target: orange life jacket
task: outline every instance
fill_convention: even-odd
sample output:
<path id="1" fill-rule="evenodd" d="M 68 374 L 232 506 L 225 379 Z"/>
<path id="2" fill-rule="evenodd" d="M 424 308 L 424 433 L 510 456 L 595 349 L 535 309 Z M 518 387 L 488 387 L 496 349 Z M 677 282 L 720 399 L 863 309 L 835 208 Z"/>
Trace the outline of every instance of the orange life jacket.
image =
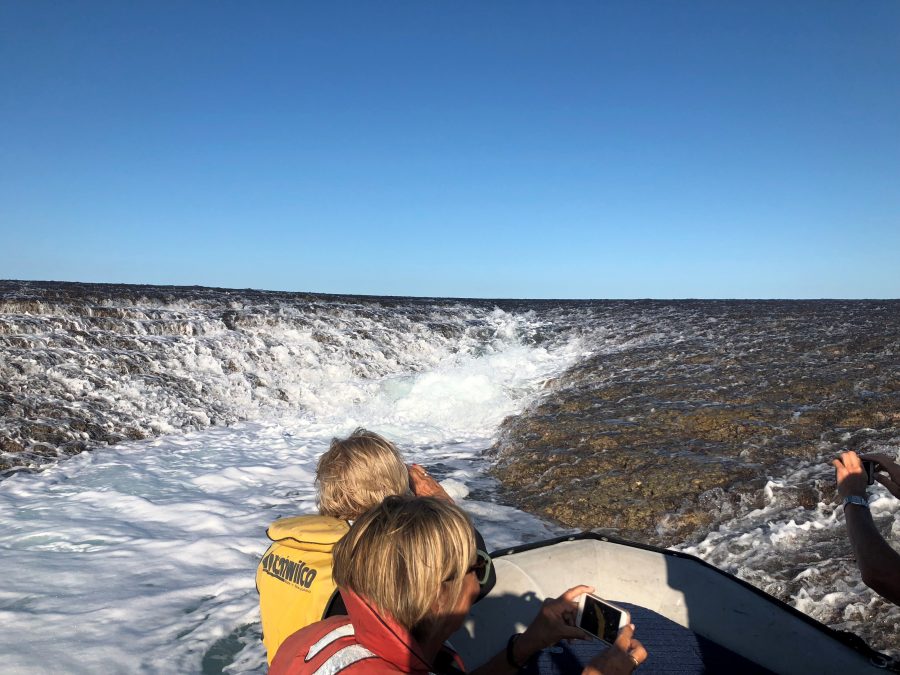
<path id="1" fill-rule="evenodd" d="M 403 674 L 426 675 L 432 672 L 464 673 L 465 669 L 458 655 L 445 645 L 440 656 L 441 668 L 424 661 L 421 648 L 413 636 L 390 616 L 377 612 L 366 599 L 345 589 L 341 592 L 350 616 L 335 616 L 307 627 L 290 636 L 283 644 L 271 664 L 269 675 L 360 675 L 375 674 L 380 675 Z"/>

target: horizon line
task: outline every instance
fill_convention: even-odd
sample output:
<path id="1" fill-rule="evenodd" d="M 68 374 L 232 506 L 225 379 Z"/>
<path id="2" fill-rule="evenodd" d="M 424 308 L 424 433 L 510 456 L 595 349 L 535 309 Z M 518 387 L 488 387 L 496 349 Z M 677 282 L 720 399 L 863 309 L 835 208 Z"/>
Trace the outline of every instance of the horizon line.
<path id="1" fill-rule="evenodd" d="M 23 283 L 83 285 L 118 287 L 148 288 L 182 290 L 203 289 L 217 291 L 342 297 L 384 299 L 441 300 L 445 301 L 512 302 L 669 302 L 769 302 L 773 301 L 796 302 L 824 302 L 835 301 L 856 302 L 899 301 L 898 297 L 868 297 L 864 298 L 848 297 L 734 297 L 730 298 L 718 297 L 611 297 L 605 298 L 521 297 L 404 295 L 340 292 L 306 291 L 237 287 L 208 286 L 199 284 L 167 284 L 149 283 L 141 284 L 128 282 L 52 280 L 44 279 L 0 279 L 0 283 Z"/>

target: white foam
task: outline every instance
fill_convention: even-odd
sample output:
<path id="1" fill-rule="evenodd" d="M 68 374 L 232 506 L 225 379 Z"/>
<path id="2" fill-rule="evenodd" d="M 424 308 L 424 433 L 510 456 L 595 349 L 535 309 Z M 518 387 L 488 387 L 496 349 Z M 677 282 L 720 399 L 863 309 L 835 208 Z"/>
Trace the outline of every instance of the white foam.
<path id="1" fill-rule="evenodd" d="M 836 501 L 820 502 L 810 509 L 782 496 L 792 489 L 803 488 L 817 483 L 828 486 L 833 485 L 833 469 L 825 465 L 813 465 L 799 469 L 777 480 L 769 480 L 764 489 L 765 505 L 730 520 L 694 545 L 678 547 L 746 580 L 765 591 L 783 599 L 814 618 L 835 628 L 857 633 L 865 632 L 867 616 L 878 616 L 882 625 L 888 626 L 900 620 L 900 609 L 884 600 L 862 583 L 846 532 L 842 510 Z M 869 489 L 872 496 L 870 507 L 877 522 L 892 521 L 887 540 L 896 550 L 900 550 L 900 529 L 896 522 L 900 503 L 877 484 Z M 900 656 L 894 645 L 878 643 L 879 650 Z"/>
<path id="2" fill-rule="evenodd" d="M 354 379 L 346 372 L 317 372 L 320 386 L 305 388 L 308 406 L 299 417 L 260 421 L 111 447 L 83 454 L 37 475 L 17 474 L 0 483 L 0 571 L 5 583 L 0 598 L 0 646 L 6 671 L 32 673 L 49 668 L 71 673 L 198 672 L 221 657 L 228 672 L 265 672 L 254 578 L 255 567 L 266 546 L 265 527 L 278 517 L 315 511 L 314 465 L 331 438 L 363 425 L 395 438 L 411 460 L 433 467 L 445 487 L 472 515 L 492 549 L 551 536 L 559 532 L 538 519 L 511 508 L 468 498 L 476 490 L 491 492 L 494 482 L 485 476 L 482 455 L 498 422 L 530 400 L 544 381 L 578 357 L 578 345 L 556 352 L 514 344 L 490 348 L 479 354 L 445 356 L 426 371 L 371 380 Z"/>

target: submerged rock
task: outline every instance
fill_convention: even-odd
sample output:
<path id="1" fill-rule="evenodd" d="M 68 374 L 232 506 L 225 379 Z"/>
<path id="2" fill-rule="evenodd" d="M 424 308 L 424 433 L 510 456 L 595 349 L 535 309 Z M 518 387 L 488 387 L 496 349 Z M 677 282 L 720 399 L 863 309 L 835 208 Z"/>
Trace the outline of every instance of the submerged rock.
<path id="1" fill-rule="evenodd" d="M 566 526 L 610 532 L 628 538 L 666 546 L 701 537 L 736 508 L 753 508 L 767 479 L 797 466 L 829 460 L 842 447 L 861 447 L 897 436 L 900 412 L 900 312 L 890 304 L 880 313 L 833 303 L 771 303 L 767 313 L 748 323 L 745 303 L 706 303 L 707 316 L 700 322 L 688 312 L 650 342 L 638 342 L 633 348 L 598 354 L 574 366 L 554 383 L 545 396 L 522 415 L 506 419 L 493 452 L 499 457 L 493 472 L 505 488 L 504 497 L 521 508 L 549 517 Z M 832 496 L 811 488 L 797 491 L 798 503 L 810 507 Z M 714 320 L 715 334 L 704 330 Z"/>

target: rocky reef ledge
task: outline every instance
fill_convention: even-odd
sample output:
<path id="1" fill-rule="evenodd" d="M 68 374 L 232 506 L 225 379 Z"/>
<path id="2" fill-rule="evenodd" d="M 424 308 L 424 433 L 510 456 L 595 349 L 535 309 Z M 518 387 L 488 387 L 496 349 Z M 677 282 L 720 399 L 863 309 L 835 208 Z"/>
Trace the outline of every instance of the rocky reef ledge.
<path id="1" fill-rule="evenodd" d="M 864 317 L 830 316 L 831 310 L 810 305 L 799 316 L 789 313 L 761 319 L 740 308 L 723 307 L 714 332 L 680 328 L 672 337 L 661 335 L 615 353 L 597 353 L 548 385 L 548 393 L 524 414 L 506 419 L 493 452 L 497 458 L 494 470 L 509 503 L 571 527 L 603 531 L 630 539 L 667 546 L 700 538 L 719 522 L 762 504 L 764 483 L 800 467 L 829 460 L 841 447 L 862 448 L 900 444 L 900 324 L 894 304 L 885 315 Z M 809 507 L 834 498 L 829 473 L 820 480 L 788 490 L 799 505 Z M 843 328 L 833 329 L 841 317 Z"/>

